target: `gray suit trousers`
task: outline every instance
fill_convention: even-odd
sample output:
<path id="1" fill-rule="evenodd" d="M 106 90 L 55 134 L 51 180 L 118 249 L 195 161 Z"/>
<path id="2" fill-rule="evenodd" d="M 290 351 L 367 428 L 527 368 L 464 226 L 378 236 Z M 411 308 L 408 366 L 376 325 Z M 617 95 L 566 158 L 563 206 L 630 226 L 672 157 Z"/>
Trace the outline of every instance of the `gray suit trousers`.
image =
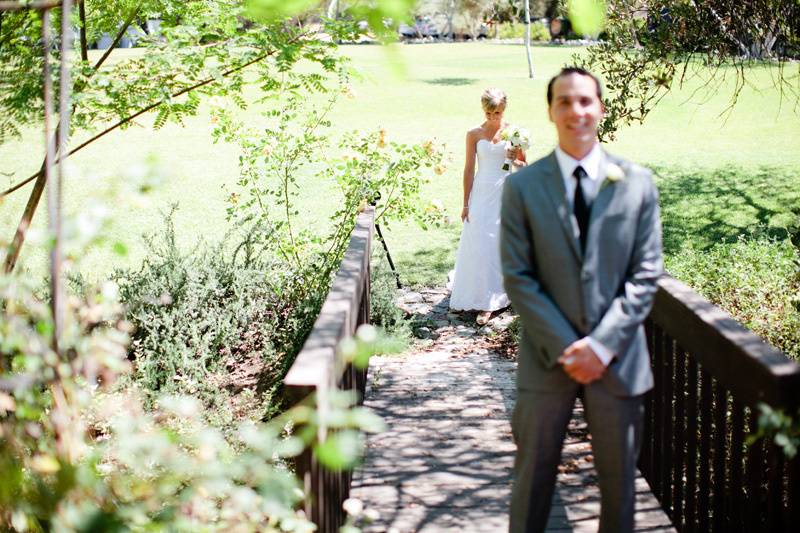
<path id="1" fill-rule="evenodd" d="M 542 533 L 547 525 L 564 438 L 575 400 L 581 387 L 576 382 L 574 387 L 565 390 L 543 391 L 519 390 L 512 418 L 512 428 L 517 450 L 515 461 L 515 480 L 512 495 L 510 519 L 510 533 Z M 634 481 L 640 445 L 643 420 L 643 396 L 621 397 L 613 395 L 599 381 L 583 387 L 583 402 L 592 442 L 595 465 L 598 473 L 601 497 L 600 533 L 625 533 L 633 531 L 635 496 Z"/>

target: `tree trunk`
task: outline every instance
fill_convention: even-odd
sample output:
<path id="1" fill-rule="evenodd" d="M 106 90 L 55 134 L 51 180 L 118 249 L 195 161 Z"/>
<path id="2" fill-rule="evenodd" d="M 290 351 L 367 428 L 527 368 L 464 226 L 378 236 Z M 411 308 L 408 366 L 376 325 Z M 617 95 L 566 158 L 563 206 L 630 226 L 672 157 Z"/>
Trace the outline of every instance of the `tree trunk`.
<path id="1" fill-rule="evenodd" d="M 339 8 L 339 0 L 329 0 L 328 5 L 326 13 L 328 18 L 331 19 L 338 20 Z"/>
<path id="2" fill-rule="evenodd" d="M 447 33 L 449 34 L 451 40 L 455 40 L 453 22 L 455 14 L 456 6 L 456 0 L 450 0 L 448 3 L 447 19 L 448 23 L 448 29 Z"/>
<path id="3" fill-rule="evenodd" d="M 81 59 L 88 62 L 88 49 L 86 27 L 86 23 L 85 0 L 81 0 L 79 3 L 80 31 L 80 43 Z"/>
<path id="4" fill-rule="evenodd" d="M 757 30 L 761 28 L 757 25 L 753 38 L 754 42 L 751 48 L 751 54 L 754 59 L 764 60 L 772 56 L 772 52 L 779 33 L 777 30 L 777 23 L 773 21 L 763 26 L 768 27 L 768 28 L 763 34 Z"/>
<path id="5" fill-rule="evenodd" d="M 525 42 L 526 52 L 528 64 L 529 76 L 530 80 L 534 78 L 533 63 L 531 53 L 531 33 L 530 10 L 530 0 L 525 0 L 524 6 L 525 8 L 525 25 L 526 23 Z"/>

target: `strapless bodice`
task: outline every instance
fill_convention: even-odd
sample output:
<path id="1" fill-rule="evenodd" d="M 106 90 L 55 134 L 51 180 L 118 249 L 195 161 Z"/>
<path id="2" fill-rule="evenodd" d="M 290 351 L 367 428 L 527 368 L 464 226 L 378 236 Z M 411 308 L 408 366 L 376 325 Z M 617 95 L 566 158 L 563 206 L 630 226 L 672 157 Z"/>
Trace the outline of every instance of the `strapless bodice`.
<path id="1" fill-rule="evenodd" d="M 475 177 L 476 181 L 494 181 L 505 176 L 508 172 L 501 169 L 505 160 L 508 141 L 501 141 L 493 143 L 485 139 L 479 139 L 476 147 L 477 157 L 477 171 Z"/>

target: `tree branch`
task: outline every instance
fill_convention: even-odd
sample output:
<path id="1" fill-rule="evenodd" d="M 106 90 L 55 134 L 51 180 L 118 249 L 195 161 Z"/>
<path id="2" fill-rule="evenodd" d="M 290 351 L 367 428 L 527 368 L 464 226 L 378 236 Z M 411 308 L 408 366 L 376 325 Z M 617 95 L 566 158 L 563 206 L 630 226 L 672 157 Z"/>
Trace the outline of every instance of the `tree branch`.
<path id="1" fill-rule="evenodd" d="M 124 22 L 114 40 L 109 47 L 94 66 L 95 71 L 100 67 L 115 48 L 119 42 L 124 36 L 130 25 L 139 13 L 141 6 L 137 6 L 130 14 Z"/>
<path id="2" fill-rule="evenodd" d="M 19 223 L 8 254 L 4 264 L 4 270 L 7 274 L 12 271 L 18 258 L 27 231 L 40 201 L 46 179 L 45 167 L 47 160 L 47 156 L 39 172 L 30 178 L 26 182 L 37 179 L 25 209 Z M 141 8 L 137 5 L 123 24 L 115 40 L 95 65 L 92 73 L 96 72 L 113 50 L 123 36 Z M 76 83 L 73 87 L 73 92 L 79 92 L 82 88 Z M 53 143 L 60 133 L 60 123 L 55 132 Z M 67 61 L 66 57 L 62 54 L 61 61 Z M 45 63 L 47 60 L 47 50 L 45 50 Z M 16 186 L 11 188 L 15 190 L 20 188 Z M 57 164 L 60 158 L 52 163 Z M 2 194 L 0 199 L 6 195 Z"/>
<path id="3" fill-rule="evenodd" d="M 728 29 L 727 25 L 723 19 L 711 5 L 705 5 L 709 12 L 720 25 L 724 34 L 736 44 L 745 56 L 750 56 L 749 48 Z M 698 12 L 700 8 L 695 0 L 692 0 L 692 4 Z"/>
<path id="4" fill-rule="evenodd" d="M 159 101 L 144 108 L 120 121 L 106 129 L 74 148 L 63 158 L 68 157 L 100 138 L 144 114 L 162 105 L 164 101 Z M 270 51 L 242 65 L 230 69 L 222 73 L 223 77 L 248 67 L 267 58 L 276 52 Z M 41 171 L 32 175 L 23 181 L 0 193 L 0 199 L 14 192 L 40 176 Z M 214 82 L 217 78 L 208 78 L 208 79 L 174 93 L 169 98 L 176 98 L 191 91 Z M 61 162 L 62 158 L 55 159 L 56 164 Z"/>
<path id="5" fill-rule="evenodd" d="M 85 0 L 80 0 L 79 3 L 80 31 L 80 35 L 81 57 L 82 60 L 88 62 L 88 49 L 86 29 L 86 21 Z"/>
<path id="6" fill-rule="evenodd" d="M 31 181 L 36 180 L 34 187 L 25 210 L 19 224 L 4 265 L 4 272 L 12 272 L 18 258 L 25 235 L 40 199 L 45 179 L 43 170 L 41 170 L 22 182 L 12 187 L 0 194 L 0 199 L 20 188 Z M 138 112 L 124 119 L 91 138 L 54 161 L 55 165 L 96 140 L 145 113 L 163 104 L 163 100 L 144 108 Z M 136 7 L 123 25 L 114 42 L 111 46 L 95 65 L 93 73 L 97 71 L 122 37 L 141 7 Z M 226 76 L 243 69 L 266 58 L 275 53 L 274 49 L 244 64 L 225 71 L 222 76 Z M 211 83 L 217 79 L 213 77 L 183 89 L 170 96 L 174 98 Z M 79 92 L 80 87 L 74 87 L 74 92 Z M 302 35 L 295 38 L 299 39 Z"/>

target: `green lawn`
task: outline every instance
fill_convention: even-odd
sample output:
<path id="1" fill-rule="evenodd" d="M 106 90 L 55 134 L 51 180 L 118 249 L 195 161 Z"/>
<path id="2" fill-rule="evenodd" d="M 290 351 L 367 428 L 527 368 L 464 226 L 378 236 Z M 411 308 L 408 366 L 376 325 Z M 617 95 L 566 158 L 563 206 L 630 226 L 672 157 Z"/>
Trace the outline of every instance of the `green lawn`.
<path id="1" fill-rule="evenodd" d="M 800 168 L 800 118 L 772 87 L 770 71 L 764 67 L 750 70 L 752 85 L 745 88 L 736 107 L 725 115 L 733 85 L 732 79 L 713 91 L 702 91 L 692 97 L 702 81 L 691 79 L 663 100 L 644 125 L 626 128 L 608 149 L 657 170 L 665 206 L 664 222 L 667 251 L 673 253 L 689 242 L 703 245 L 751 231 L 757 225 L 778 228 L 789 223 L 789 209 L 800 206 L 796 168 Z M 453 161 L 445 174 L 435 177 L 425 194 L 442 200 L 455 220 L 460 208 L 464 136 L 467 129 L 482 122 L 479 95 L 486 86 L 502 87 L 509 95 L 508 121 L 530 128 L 535 142 L 528 159 L 538 158 L 552 149 L 556 137 L 546 115 L 545 90 L 547 80 L 580 48 L 534 47 L 536 79 L 528 79 L 524 47 L 489 43 L 401 45 L 393 52 L 371 45 L 343 47 L 364 75 L 353 83 L 357 98 L 342 101 L 331 118 L 342 130 L 384 127 L 390 139 L 414 141 L 435 137 L 447 143 Z M 147 204 L 124 200 L 113 208 L 112 238 L 126 240 L 132 251 L 125 260 L 111 255 L 109 245 L 93 251 L 85 261 L 87 275 L 101 275 L 118 264 L 134 264 L 142 259 L 141 234 L 161 229 L 160 211 L 177 201 L 176 231 L 187 246 L 197 238 L 219 239 L 226 233 L 223 186 L 234 182 L 238 173 L 236 147 L 210 143 L 211 124 L 205 108 L 198 117 L 186 121 L 186 127 L 170 125 L 156 132 L 150 128 L 151 116 L 135 127 L 107 136 L 72 159 L 73 173 L 66 187 L 66 211 L 75 212 L 112 189 L 123 190 L 148 155 L 156 155 L 165 180 Z M 426 232 L 412 226 L 389 227 L 385 236 L 405 281 L 414 284 L 443 284 L 454 257 L 461 224 Z M 32 129 L 23 141 L 0 146 L 0 173 L 0 184 L 13 183 L 37 170 L 41 162 L 41 131 Z M 319 207 L 329 207 L 331 184 L 322 184 L 302 179 L 301 207 L 316 221 Z M 29 189 L 22 190 L 0 206 L 0 239 L 10 239 Z M 26 266 L 40 270 L 45 255 L 29 246 L 22 252 Z M 255 107 L 245 113 L 255 125 L 261 120 Z M 43 203 L 34 224 L 40 228 L 45 222 Z M 129 54 L 137 51 L 121 50 L 114 53 Z M 254 88 L 248 95 L 253 100 L 257 95 Z"/>

